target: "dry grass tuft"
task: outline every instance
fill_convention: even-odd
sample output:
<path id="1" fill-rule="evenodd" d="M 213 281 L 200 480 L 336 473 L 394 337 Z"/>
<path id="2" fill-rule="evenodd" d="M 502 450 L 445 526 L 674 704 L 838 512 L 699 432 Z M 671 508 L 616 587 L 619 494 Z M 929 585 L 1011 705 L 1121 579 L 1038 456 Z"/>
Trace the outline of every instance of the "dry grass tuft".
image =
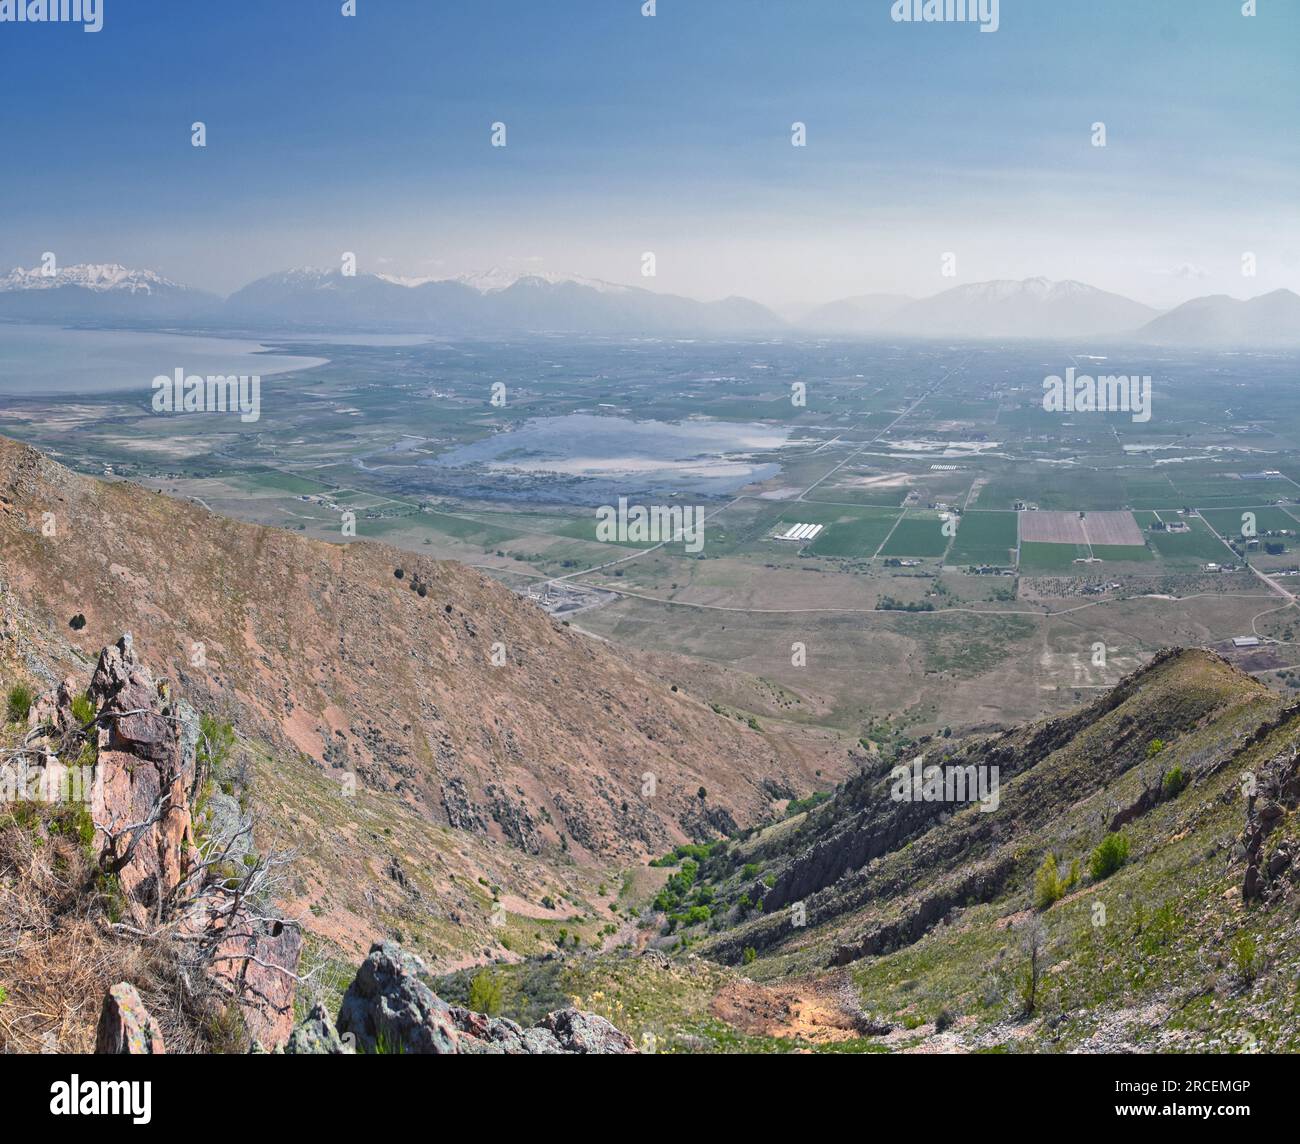
<path id="1" fill-rule="evenodd" d="M 105 880 L 71 825 L 73 812 L 22 802 L 0 812 L 0 1042 L 0 1053 L 93 1052 L 101 1002 L 107 989 L 121 980 L 133 983 L 162 1029 L 168 1053 L 228 1051 L 242 1045 L 223 1031 L 222 1008 L 203 975 L 186 970 L 177 945 L 166 939 L 144 940 L 112 929 L 119 912 L 113 884 Z"/>

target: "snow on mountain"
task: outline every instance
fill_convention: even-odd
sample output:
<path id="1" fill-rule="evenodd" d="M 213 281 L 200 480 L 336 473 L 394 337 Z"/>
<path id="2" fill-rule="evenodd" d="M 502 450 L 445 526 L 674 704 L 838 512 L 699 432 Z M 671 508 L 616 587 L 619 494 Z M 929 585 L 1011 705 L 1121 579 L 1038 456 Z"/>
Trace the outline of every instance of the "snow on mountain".
<path id="1" fill-rule="evenodd" d="M 0 280 L 0 292 L 56 289 L 66 287 L 77 287 L 97 292 L 118 291 L 134 294 L 138 293 L 151 294 L 158 292 L 184 291 L 189 289 L 150 270 L 136 270 L 115 264 L 81 264 L 59 268 L 52 274 L 47 274 L 42 266 L 29 269 L 17 267 Z"/>
<path id="2" fill-rule="evenodd" d="M 534 281 L 551 285 L 577 284 L 604 293 L 626 293 L 633 288 L 601 280 L 576 275 L 545 271 L 514 271 L 494 266 L 485 271 L 468 273 L 452 276 L 407 276 L 378 273 L 373 276 L 394 285 L 413 288 L 441 282 L 454 282 L 467 286 L 481 294 L 485 294 L 505 290 L 519 283 Z"/>
<path id="3" fill-rule="evenodd" d="M 153 321 L 200 320 L 214 315 L 221 303 L 216 297 L 171 280 L 154 271 L 128 268 L 116 263 L 102 264 L 79 264 L 57 268 L 57 273 L 47 274 L 42 267 L 14 269 L 0 279 L 0 317 L 12 320 L 51 322 L 98 320 L 129 321 L 135 319 Z"/>
<path id="4" fill-rule="evenodd" d="M 560 285 L 571 283 L 587 287 L 601 293 L 627 293 L 633 288 L 601 280 L 575 275 L 544 271 L 528 271 L 518 272 L 492 266 L 486 271 L 456 276 L 453 280 L 469 286 L 484 294 L 507 289 L 519 283 L 534 280 L 551 285 Z"/>

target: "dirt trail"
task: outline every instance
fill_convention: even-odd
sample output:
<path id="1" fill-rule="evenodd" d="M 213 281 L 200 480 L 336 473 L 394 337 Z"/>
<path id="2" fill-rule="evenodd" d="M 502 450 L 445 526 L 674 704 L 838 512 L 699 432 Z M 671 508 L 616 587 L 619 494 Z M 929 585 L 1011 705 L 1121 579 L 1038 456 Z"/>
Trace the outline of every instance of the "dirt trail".
<path id="1" fill-rule="evenodd" d="M 837 1042 L 862 1036 L 861 1014 L 839 997 L 839 989 L 829 983 L 795 982 L 779 986 L 767 986 L 746 980 L 729 983 L 716 994 L 710 1006 L 710 1014 L 747 1034 L 795 1039 L 815 1044 Z"/>

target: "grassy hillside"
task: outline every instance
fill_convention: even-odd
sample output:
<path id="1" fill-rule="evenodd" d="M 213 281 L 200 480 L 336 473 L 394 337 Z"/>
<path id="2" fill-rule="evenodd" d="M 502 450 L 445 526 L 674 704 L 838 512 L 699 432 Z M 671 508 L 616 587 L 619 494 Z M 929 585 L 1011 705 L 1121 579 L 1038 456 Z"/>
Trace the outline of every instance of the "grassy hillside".
<path id="1" fill-rule="evenodd" d="M 730 1043 L 712 1023 L 720 1019 L 733 1034 L 834 1051 L 1294 1051 L 1300 1047 L 1300 946 L 1293 856 L 1300 855 L 1300 767 L 1295 758 L 1300 712 L 1212 653 L 1171 650 L 1077 713 L 986 739 L 933 750 L 925 762 L 1001 768 L 998 808 L 893 800 L 888 760 L 874 761 L 825 803 L 765 829 L 679 854 L 659 903 L 657 945 L 718 975 L 706 1017 L 697 1004 L 677 1024 L 682 1049 Z M 610 962 L 605 990 L 634 1015 L 663 1014 L 673 989 L 643 970 Z"/>

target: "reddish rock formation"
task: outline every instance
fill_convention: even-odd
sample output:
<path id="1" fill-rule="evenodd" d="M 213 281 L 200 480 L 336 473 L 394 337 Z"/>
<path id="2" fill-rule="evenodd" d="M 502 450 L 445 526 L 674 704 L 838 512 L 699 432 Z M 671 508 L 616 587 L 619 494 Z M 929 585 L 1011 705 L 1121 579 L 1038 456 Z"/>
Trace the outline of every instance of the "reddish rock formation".
<path id="1" fill-rule="evenodd" d="M 119 1055 L 159 1055 L 165 1053 L 164 1041 L 158 1025 L 141 1000 L 134 986 L 124 982 L 113 986 L 105 996 L 97 1029 L 96 1053 Z"/>
<path id="2" fill-rule="evenodd" d="M 106 851 L 103 865 L 119 877 L 123 895 L 136 922 L 143 925 L 172 899 L 189 870 L 192 839 L 187 790 L 193 779 L 193 747 L 183 748 L 179 718 L 166 707 L 148 671 L 136 662 L 129 634 L 102 651 L 90 685 L 90 694 L 99 712 L 97 773 L 90 811 Z"/>
<path id="3" fill-rule="evenodd" d="M 238 1003 L 250 1038 L 267 1046 L 281 1045 L 292 1031 L 296 971 L 302 948 L 302 931 L 292 923 L 261 917 L 223 869 L 204 869 L 202 856 L 195 845 L 190 801 L 205 776 L 197 774 L 197 719 L 185 701 L 172 702 L 166 691 L 135 658 L 131 637 L 127 635 L 102 651 L 88 691 L 99 713 L 97 772 L 90 805 L 101 851 L 100 866 L 118 877 L 123 899 L 135 925 L 145 927 L 166 919 L 178 920 L 176 931 L 206 966 L 210 979 Z"/>
<path id="4" fill-rule="evenodd" d="M 281 1046 L 293 1032 L 294 1018 L 293 1005 L 297 983 L 296 972 L 302 950 L 302 930 L 290 922 L 255 919 L 243 903 L 235 904 L 228 918 L 224 912 L 233 906 L 229 897 L 218 893 L 215 905 L 202 921 L 215 936 L 211 973 L 213 980 L 237 999 L 250 1039 L 264 1046 Z"/>

